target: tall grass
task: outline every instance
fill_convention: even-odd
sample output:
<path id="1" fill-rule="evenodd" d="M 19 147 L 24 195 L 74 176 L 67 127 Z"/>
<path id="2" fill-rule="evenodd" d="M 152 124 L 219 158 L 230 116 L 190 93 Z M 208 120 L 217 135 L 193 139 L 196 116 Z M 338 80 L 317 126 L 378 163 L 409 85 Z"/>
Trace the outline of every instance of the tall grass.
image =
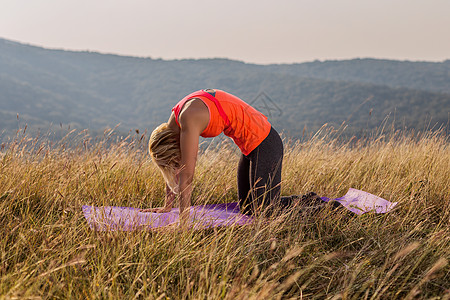
<path id="1" fill-rule="evenodd" d="M 107 131 L 102 139 L 92 139 L 84 132 L 69 132 L 65 138 L 55 143 L 20 133 L 15 139 L 3 144 L 0 159 L 0 246 L 1 252 L 0 275 L 0 296 L 7 298 L 81 298 L 218 299 L 401 299 L 450 297 L 450 269 L 448 263 L 450 256 L 450 151 L 448 137 L 441 132 L 416 134 L 404 132 L 362 140 L 339 141 L 328 132 L 322 131 L 302 142 L 285 141 L 285 158 L 283 168 L 283 194 L 300 194 L 312 191 L 330 197 L 342 196 L 351 187 L 364 190 L 399 204 L 394 211 L 384 215 L 349 216 L 344 212 L 321 211 L 318 215 L 301 214 L 295 210 L 267 222 L 259 219 L 249 226 L 220 228 L 197 231 L 175 231 L 97 232 L 90 229 L 82 215 L 81 206 L 85 204 L 146 207 L 163 205 L 164 191 L 162 178 L 147 156 L 145 135 L 135 135 L 122 139 Z M 197 203 L 229 202 L 237 200 L 236 175 L 238 153 L 229 147 L 206 148 L 199 157 L 193 197 Z"/>

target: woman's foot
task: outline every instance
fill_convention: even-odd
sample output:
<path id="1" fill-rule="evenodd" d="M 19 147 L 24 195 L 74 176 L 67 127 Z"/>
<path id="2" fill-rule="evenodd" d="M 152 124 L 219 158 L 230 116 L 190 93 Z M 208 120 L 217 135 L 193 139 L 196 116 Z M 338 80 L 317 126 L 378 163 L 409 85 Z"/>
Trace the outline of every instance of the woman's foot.
<path id="1" fill-rule="evenodd" d="M 313 207 L 320 206 L 324 205 L 325 203 L 317 194 L 313 192 L 309 192 L 309 193 L 299 196 L 295 195 L 296 196 L 291 196 L 293 201 L 293 206 L 309 207 Z"/>
<path id="2" fill-rule="evenodd" d="M 328 208 L 332 211 L 338 212 L 343 210 L 344 206 L 340 202 L 335 200 L 331 200 L 327 202 L 323 201 L 317 194 L 313 192 L 308 193 L 300 196 L 295 195 L 291 196 L 292 200 L 292 207 L 298 207 L 304 212 L 308 212 L 311 214 L 315 214 L 324 209 Z M 349 216 L 355 215 L 352 211 L 344 210 Z"/>

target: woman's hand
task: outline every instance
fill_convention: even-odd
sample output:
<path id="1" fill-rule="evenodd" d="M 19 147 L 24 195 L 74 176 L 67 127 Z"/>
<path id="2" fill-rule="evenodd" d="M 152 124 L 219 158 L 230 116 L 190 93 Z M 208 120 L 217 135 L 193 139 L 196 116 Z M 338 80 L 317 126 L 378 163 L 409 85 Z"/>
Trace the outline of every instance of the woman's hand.
<path id="1" fill-rule="evenodd" d="M 170 187 L 166 184 L 166 189 L 165 206 L 163 207 L 152 208 L 146 209 L 141 209 L 140 212 L 141 212 L 147 213 L 146 212 L 163 213 L 170 212 L 173 207 L 173 205 L 176 195 L 171 191 Z"/>
<path id="2" fill-rule="evenodd" d="M 144 213 L 148 212 L 159 213 L 163 213 L 170 212 L 172 208 L 173 207 L 160 207 L 156 208 L 142 209 L 139 211 Z"/>

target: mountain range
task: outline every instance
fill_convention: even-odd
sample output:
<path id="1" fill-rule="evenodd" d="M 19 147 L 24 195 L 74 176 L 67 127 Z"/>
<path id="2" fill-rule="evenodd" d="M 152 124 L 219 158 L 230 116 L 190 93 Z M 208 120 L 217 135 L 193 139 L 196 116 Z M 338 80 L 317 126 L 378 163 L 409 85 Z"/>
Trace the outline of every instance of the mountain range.
<path id="1" fill-rule="evenodd" d="M 216 88 L 230 92 L 250 103 L 267 115 L 275 128 L 294 138 L 302 136 L 305 129 L 312 133 L 326 123 L 337 128 L 345 121 L 347 134 L 357 135 L 378 128 L 388 123 L 396 128 L 422 130 L 442 127 L 449 128 L 450 105 L 450 60 L 439 62 L 421 62 L 368 59 L 358 59 L 335 61 L 317 61 L 305 63 L 260 65 L 220 58 L 200 59 L 167 60 L 87 52 L 50 49 L 0 39 L 0 137 L 7 138 L 26 125 L 31 132 L 57 130 L 64 128 L 87 129 L 100 132 L 106 128 L 112 128 L 119 124 L 118 130 L 123 132 L 151 130 L 158 124 L 167 120 L 173 105 L 187 94 L 203 88 Z"/>

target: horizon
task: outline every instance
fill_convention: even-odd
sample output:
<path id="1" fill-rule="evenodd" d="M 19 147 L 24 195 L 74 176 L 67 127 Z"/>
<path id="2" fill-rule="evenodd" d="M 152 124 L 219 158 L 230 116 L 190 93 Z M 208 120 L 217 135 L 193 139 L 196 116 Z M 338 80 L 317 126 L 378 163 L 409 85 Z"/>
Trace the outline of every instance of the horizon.
<path id="1" fill-rule="evenodd" d="M 246 64 L 261 65 L 282 65 L 310 63 L 318 62 L 322 63 L 327 62 L 331 62 L 359 60 L 374 60 L 393 61 L 402 62 L 425 63 L 444 63 L 450 61 L 450 57 L 442 60 L 421 60 L 399 59 L 384 58 L 382 57 L 379 58 L 375 57 L 356 57 L 341 59 L 317 59 L 309 61 L 286 63 L 256 63 L 225 57 L 204 57 L 192 58 L 188 57 L 182 58 L 161 58 L 157 57 L 145 56 L 128 55 L 119 53 L 107 52 L 92 50 L 73 49 L 57 48 L 46 47 L 41 45 L 29 43 L 21 41 L 9 39 L 4 37 L 0 36 L 0 40 L 4 40 L 8 42 L 19 44 L 24 46 L 35 47 L 51 51 L 61 51 L 79 53 L 93 53 L 103 55 L 111 55 L 120 57 L 124 57 L 156 60 L 171 61 L 194 60 L 227 60 Z"/>
<path id="2" fill-rule="evenodd" d="M 91 1 L 85 0 L 69 0 L 62 2 L 51 0 L 42 0 L 37 3 L 24 0 L 2 0 L 0 15 L 0 36 L 6 39 L 45 48 L 72 51 L 86 51 L 136 57 L 148 57 L 165 60 L 223 58 L 254 64 L 286 64 L 316 61 L 343 60 L 366 58 L 393 60 L 441 62 L 450 59 L 450 40 L 443 37 L 450 36 L 450 20 L 446 14 L 450 9 L 450 2 L 445 0 L 433 0 L 426 2 L 419 0 L 385 0 L 358 2 L 350 0 L 332 1 L 286 0 L 282 2 L 262 0 L 256 4 L 248 1 L 232 0 L 226 2 L 198 0 L 188 2 L 173 0 L 164 2 L 136 0 L 111 2 L 106 0 Z"/>

